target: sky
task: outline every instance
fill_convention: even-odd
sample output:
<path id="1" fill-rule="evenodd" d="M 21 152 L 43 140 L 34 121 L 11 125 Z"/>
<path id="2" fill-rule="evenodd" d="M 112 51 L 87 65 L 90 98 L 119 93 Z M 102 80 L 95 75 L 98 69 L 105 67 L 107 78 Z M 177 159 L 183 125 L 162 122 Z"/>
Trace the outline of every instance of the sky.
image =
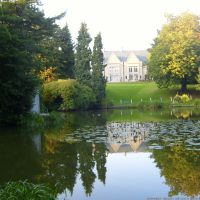
<path id="1" fill-rule="evenodd" d="M 187 11 L 195 14 L 200 15 L 200 0 L 41 0 L 43 4 L 43 9 L 47 17 L 55 16 L 66 10 L 66 16 L 60 21 L 57 23 L 62 27 L 67 23 L 71 32 L 74 43 L 76 43 L 76 40 L 81 23 L 84 22 L 88 25 L 88 31 L 93 39 L 100 31 L 102 35 L 104 50 L 144 50 L 150 48 L 154 38 L 157 36 L 157 30 L 161 29 L 163 24 L 166 23 L 166 19 L 165 15 L 168 14 L 178 15 Z"/>

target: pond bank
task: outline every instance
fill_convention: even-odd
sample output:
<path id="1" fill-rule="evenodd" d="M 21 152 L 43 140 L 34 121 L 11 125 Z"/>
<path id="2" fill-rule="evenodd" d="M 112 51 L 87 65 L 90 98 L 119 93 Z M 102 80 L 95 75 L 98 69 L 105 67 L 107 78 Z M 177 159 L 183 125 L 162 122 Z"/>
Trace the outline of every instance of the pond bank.
<path id="1" fill-rule="evenodd" d="M 157 103 L 153 104 L 155 103 L 149 104 L 145 104 L 139 103 L 141 104 L 129 105 L 103 105 L 102 109 L 145 109 L 143 108 L 148 109 L 154 109 L 171 108 L 200 108 L 200 105 L 196 105 L 192 104 L 194 105 L 184 104 L 173 104 L 175 105 L 167 104 Z"/>

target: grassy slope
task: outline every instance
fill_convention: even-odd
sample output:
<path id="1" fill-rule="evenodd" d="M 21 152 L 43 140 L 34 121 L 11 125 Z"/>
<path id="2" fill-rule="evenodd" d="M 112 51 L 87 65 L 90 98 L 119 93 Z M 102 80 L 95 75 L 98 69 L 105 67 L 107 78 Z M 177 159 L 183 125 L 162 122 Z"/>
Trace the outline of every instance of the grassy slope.
<path id="1" fill-rule="evenodd" d="M 141 102 L 141 98 L 143 102 L 150 102 L 150 96 L 153 102 L 161 102 L 160 98 L 162 97 L 162 101 L 165 103 L 169 103 L 170 101 L 170 97 L 174 97 L 178 90 L 178 87 L 174 87 L 169 89 L 159 89 L 155 83 L 153 82 L 140 82 L 136 83 L 115 83 L 107 84 L 106 91 L 106 102 L 111 102 L 115 105 L 121 105 L 120 100 L 122 100 L 126 103 L 130 103 L 132 98 L 133 103 L 137 103 Z M 191 94 L 196 97 L 199 96 L 194 90 L 191 85 L 189 88 L 193 90 L 190 91 Z"/>

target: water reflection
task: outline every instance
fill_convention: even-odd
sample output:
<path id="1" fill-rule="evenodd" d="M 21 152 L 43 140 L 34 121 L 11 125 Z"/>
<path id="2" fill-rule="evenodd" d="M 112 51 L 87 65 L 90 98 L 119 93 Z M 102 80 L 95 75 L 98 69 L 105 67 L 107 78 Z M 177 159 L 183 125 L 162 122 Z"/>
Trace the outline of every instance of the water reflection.
<path id="1" fill-rule="evenodd" d="M 200 121 L 198 120 L 196 111 L 189 111 L 189 119 L 183 120 L 183 114 L 177 116 L 177 113 L 183 113 L 183 111 L 171 110 L 173 111 L 157 111 L 147 115 L 138 111 L 131 111 L 127 110 L 123 111 L 117 110 L 118 111 L 100 112 L 83 112 L 76 114 L 67 114 L 65 123 L 58 129 L 45 130 L 44 133 L 38 134 L 18 133 L 12 130 L 0 130 L 5 134 L 0 134 L 0 158 L 1 162 L 0 169 L 0 184 L 12 180 L 27 179 L 37 183 L 44 183 L 52 187 L 57 189 L 59 199 L 69 198 L 70 199 L 143 199 L 157 197 L 183 197 L 187 196 L 191 197 L 198 196 L 200 192 Z M 177 118 L 182 120 L 173 120 Z M 195 116 L 195 120 L 191 119 Z"/>
<path id="2" fill-rule="evenodd" d="M 11 130 L 1 130 L 0 139 L 0 184 L 2 184 L 8 181 L 12 180 L 14 181 L 27 179 L 33 181 L 31 182 L 36 182 L 36 178 L 38 174 L 42 173 L 42 168 L 40 160 L 41 150 L 40 151 L 41 145 L 36 142 L 35 135 L 29 136 L 31 135 L 27 134 L 15 133 L 12 128 Z M 39 142 L 40 143 L 42 142 L 42 138 L 40 134 L 37 135 Z"/>
<path id="3" fill-rule="evenodd" d="M 109 122 L 111 123 L 107 123 L 107 134 L 108 134 L 106 143 L 110 153 L 123 152 L 130 152 L 139 151 L 140 148 L 146 146 L 142 144 L 144 144 L 145 140 L 149 133 L 151 128 L 154 126 L 154 123 L 132 122 Z"/>
<path id="4" fill-rule="evenodd" d="M 153 150 L 152 158 L 154 158 L 157 166 L 160 170 L 161 172 L 161 176 L 165 177 L 166 183 L 170 187 L 169 196 L 172 196 L 177 195 L 180 193 L 193 197 L 199 195 L 200 193 L 200 156 L 199 152 L 187 150 L 187 148 L 184 144 L 180 144 L 175 146 L 169 147 L 165 147 L 162 151 L 158 150 Z"/>
<path id="5" fill-rule="evenodd" d="M 170 187 L 169 196 L 173 196 L 182 193 L 188 196 L 196 196 L 200 194 L 200 131 L 200 120 L 196 121 L 186 120 L 188 121 L 164 122 L 155 127 L 151 132 L 148 139 L 149 140 L 148 145 L 153 149 L 152 153 L 152 157 L 157 165 L 157 166 L 161 171 L 161 176 L 165 177 L 166 183 Z M 155 150 L 157 146 L 161 147 L 163 151 L 159 150 Z"/>

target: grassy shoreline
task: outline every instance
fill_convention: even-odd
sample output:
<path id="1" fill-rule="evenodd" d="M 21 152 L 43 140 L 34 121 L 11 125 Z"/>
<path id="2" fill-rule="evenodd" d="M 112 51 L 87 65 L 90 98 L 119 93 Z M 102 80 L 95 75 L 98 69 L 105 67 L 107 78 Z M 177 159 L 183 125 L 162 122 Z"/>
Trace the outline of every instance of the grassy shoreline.
<path id="1" fill-rule="evenodd" d="M 175 86 L 170 88 L 165 88 L 161 89 L 157 87 L 157 85 L 153 82 L 138 82 L 136 83 L 111 83 L 107 84 L 106 91 L 106 98 L 103 104 L 104 109 L 105 108 L 144 108 L 150 108 L 173 107 L 200 107 L 200 91 L 196 90 L 196 85 L 189 85 L 187 94 L 191 96 L 192 96 L 192 100 L 186 103 L 178 103 L 173 101 L 174 96 L 176 95 L 179 89 L 179 86 Z"/>

